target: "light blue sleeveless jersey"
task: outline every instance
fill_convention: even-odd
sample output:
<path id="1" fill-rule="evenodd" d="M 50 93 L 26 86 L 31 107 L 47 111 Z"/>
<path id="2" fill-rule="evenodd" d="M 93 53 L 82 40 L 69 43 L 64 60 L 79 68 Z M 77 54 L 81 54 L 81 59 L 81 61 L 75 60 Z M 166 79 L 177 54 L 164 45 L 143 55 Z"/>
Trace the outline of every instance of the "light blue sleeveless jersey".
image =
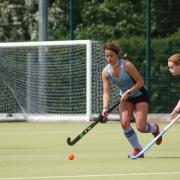
<path id="1" fill-rule="evenodd" d="M 134 86 L 135 83 L 131 76 L 130 76 L 128 72 L 125 71 L 125 60 L 123 59 L 121 59 L 119 60 L 120 64 L 119 62 L 120 70 L 120 75 L 117 77 L 113 77 L 112 74 L 111 66 L 108 63 L 105 67 L 106 72 L 107 71 L 109 79 L 111 79 L 114 83 L 118 85 L 120 89 L 120 95 L 121 95 L 129 89 Z M 136 91 L 136 92 L 130 95 L 130 97 L 136 97 L 142 94 L 141 91 Z"/>

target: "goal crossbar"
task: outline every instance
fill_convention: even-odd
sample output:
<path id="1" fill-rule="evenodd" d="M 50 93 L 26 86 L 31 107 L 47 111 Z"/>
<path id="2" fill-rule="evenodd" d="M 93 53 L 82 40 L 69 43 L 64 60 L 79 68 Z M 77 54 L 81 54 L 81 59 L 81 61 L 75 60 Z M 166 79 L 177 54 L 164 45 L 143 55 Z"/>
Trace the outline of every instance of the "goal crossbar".
<path id="1" fill-rule="evenodd" d="M 33 47 L 48 46 L 54 46 L 65 45 L 63 46 L 68 45 L 79 45 L 84 44 L 88 45 L 86 44 L 91 44 L 91 40 L 69 40 L 71 41 L 67 40 L 69 41 L 40 41 L 36 42 L 38 41 L 34 42 L 14 42 L 0 43 L 0 48 L 21 47 Z"/>

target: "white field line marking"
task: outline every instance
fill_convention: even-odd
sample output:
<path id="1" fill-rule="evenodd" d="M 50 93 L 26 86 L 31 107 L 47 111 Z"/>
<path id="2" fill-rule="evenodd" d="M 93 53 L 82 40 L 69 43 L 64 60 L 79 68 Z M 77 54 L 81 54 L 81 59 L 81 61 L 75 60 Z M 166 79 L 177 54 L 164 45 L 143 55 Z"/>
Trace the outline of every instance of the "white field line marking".
<path id="1" fill-rule="evenodd" d="M 113 174 L 99 174 L 85 175 L 63 176 L 48 176 L 26 177 L 8 177 L 0 178 L 0 180 L 23 180 L 44 179 L 61 179 L 65 178 L 69 179 L 78 178 L 99 177 L 107 177 L 124 176 L 140 176 L 157 175 L 175 175 L 180 174 L 180 172 L 152 172 L 150 173 L 129 173 Z"/>

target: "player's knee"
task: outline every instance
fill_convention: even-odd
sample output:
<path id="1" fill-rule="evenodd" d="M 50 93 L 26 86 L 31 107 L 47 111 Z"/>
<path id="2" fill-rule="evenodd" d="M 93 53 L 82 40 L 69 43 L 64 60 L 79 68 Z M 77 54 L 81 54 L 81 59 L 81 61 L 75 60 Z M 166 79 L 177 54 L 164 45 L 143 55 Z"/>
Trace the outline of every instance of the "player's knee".
<path id="1" fill-rule="evenodd" d="M 139 132 L 144 133 L 146 132 L 146 127 L 140 126 L 138 126 L 136 127 Z"/>
<path id="2" fill-rule="evenodd" d="M 130 127 L 130 120 L 121 120 L 121 125 L 123 129 Z"/>

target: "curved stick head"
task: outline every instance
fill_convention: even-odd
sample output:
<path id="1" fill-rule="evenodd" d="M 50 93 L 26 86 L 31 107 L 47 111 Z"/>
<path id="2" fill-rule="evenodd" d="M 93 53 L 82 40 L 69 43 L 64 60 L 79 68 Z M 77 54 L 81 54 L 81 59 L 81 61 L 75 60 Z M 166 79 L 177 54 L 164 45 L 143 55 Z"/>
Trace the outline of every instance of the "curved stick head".
<path id="1" fill-rule="evenodd" d="M 68 137 L 67 140 L 67 144 L 71 146 L 73 145 L 73 144 L 70 137 Z"/>

